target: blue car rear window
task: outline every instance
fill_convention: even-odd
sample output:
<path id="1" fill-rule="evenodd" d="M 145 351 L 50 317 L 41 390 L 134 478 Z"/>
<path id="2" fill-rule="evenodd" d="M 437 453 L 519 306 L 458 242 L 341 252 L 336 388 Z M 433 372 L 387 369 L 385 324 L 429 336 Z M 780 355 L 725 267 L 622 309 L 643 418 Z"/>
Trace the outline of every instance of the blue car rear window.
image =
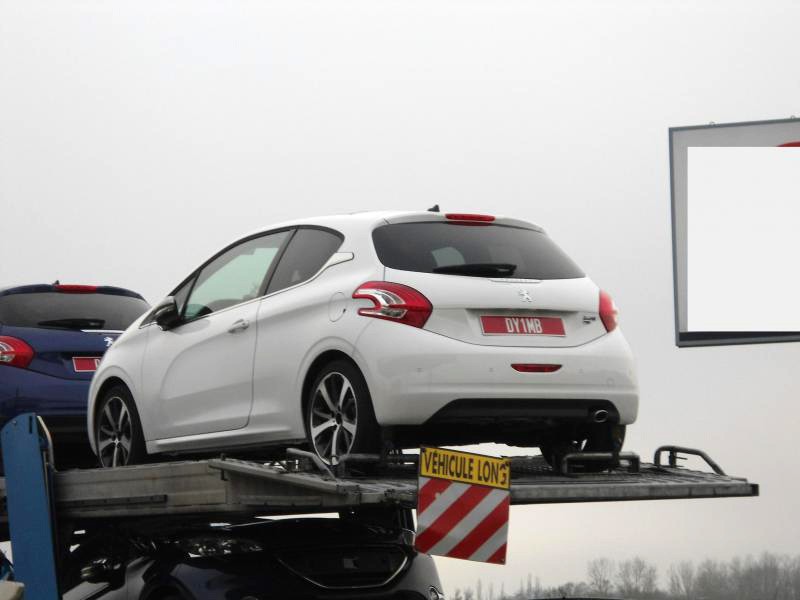
<path id="1" fill-rule="evenodd" d="M 0 296 L 0 324 L 18 327 L 41 327 L 80 330 L 91 329 L 124 330 L 150 307 L 142 298 L 98 293 L 78 294 L 55 292 L 39 292 L 37 293 L 18 293 Z"/>

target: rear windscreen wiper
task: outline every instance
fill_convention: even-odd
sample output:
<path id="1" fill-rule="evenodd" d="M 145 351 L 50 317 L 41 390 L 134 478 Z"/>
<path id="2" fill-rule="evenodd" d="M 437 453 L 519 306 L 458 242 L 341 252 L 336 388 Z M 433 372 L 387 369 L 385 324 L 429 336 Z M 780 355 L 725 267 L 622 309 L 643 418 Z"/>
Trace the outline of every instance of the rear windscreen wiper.
<path id="1" fill-rule="evenodd" d="M 512 276 L 518 265 L 507 263 L 468 263 L 457 265 L 448 265 L 434 268 L 433 272 L 439 274 L 457 274 L 470 276 L 485 277 L 497 276 L 506 277 Z"/>
<path id="2" fill-rule="evenodd" d="M 87 318 L 63 318 L 61 319 L 57 319 L 41 321 L 37 323 L 38 326 L 47 327 L 53 327 L 71 329 L 102 329 L 105 324 L 105 319 Z"/>

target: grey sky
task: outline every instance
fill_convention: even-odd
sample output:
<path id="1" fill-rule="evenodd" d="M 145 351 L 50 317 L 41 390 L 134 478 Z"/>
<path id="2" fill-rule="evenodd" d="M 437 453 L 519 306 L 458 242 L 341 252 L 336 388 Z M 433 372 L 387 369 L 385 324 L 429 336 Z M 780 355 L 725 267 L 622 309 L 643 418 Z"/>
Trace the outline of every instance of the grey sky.
<path id="1" fill-rule="evenodd" d="M 763 485 L 760 499 L 530 507 L 512 509 L 508 567 L 496 567 L 443 559 L 439 563 L 447 591 L 481 577 L 513 588 L 530 569 L 547 584 L 584 577 L 586 560 L 603 555 L 621 559 L 637 554 L 662 563 L 763 551 L 799 552 L 800 524 L 795 509 L 800 489 L 797 464 L 798 344 L 678 349 L 674 347 L 667 141 L 668 126 L 784 117 L 800 113 L 796 3 L 683 1 L 659 2 L 494 2 L 488 1 L 382 2 L 80 2 L 46 4 L 0 0 L 0 285 L 54 280 L 123 285 L 156 302 L 203 258 L 240 234 L 285 218 L 375 208 L 424 208 L 439 202 L 444 208 L 509 214 L 540 223 L 619 304 L 622 327 L 638 358 L 642 395 L 640 421 L 629 430 L 628 447 L 649 455 L 661 442 L 703 447 L 731 473 L 745 475 Z"/>

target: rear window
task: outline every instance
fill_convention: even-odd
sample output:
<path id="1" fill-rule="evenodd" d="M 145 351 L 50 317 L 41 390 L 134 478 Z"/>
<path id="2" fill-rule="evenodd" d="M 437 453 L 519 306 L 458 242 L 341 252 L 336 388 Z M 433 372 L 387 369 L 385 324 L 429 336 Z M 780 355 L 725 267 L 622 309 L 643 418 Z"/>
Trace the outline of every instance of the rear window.
<path id="1" fill-rule="evenodd" d="M 79 330 L 88 329 L 123 330 L 150 307 L 143 299 L 133 297 L 107 294 L 77 294 L 54 292 L 37 292 L 35 293 L 19 293 L 0 296 L 0 323 L 11 326 L 24 327 L 48 327 Z"/>
<path id="2" fill-rule="evenodd" d="M 546 234 L 530 229 L 499 225 L 470 225 L 442 222 L 387 224 L 374 230 L 373 239 L 379 259 L 388 268 L 427 273 L 450 274 L 497 278 L 543 279 L 564 279 L 584 277 L 584 273 Z"/>

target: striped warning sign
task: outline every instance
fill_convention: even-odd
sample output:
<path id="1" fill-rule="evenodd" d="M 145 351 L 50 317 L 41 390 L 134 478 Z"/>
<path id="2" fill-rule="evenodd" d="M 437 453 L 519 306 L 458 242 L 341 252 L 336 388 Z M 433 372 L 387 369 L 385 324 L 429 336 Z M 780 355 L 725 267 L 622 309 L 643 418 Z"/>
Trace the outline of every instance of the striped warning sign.
<path id="1" fill-rule="evenodd" d="M 499 564 L 505 564 L 510 500 L 509 460 L 434 448 L 422 448 L 420 456 L 420 472 L 418 493 L 416 550 L 424 553 Z M 480 477 L 482 484 L 468 483 Z"/>

